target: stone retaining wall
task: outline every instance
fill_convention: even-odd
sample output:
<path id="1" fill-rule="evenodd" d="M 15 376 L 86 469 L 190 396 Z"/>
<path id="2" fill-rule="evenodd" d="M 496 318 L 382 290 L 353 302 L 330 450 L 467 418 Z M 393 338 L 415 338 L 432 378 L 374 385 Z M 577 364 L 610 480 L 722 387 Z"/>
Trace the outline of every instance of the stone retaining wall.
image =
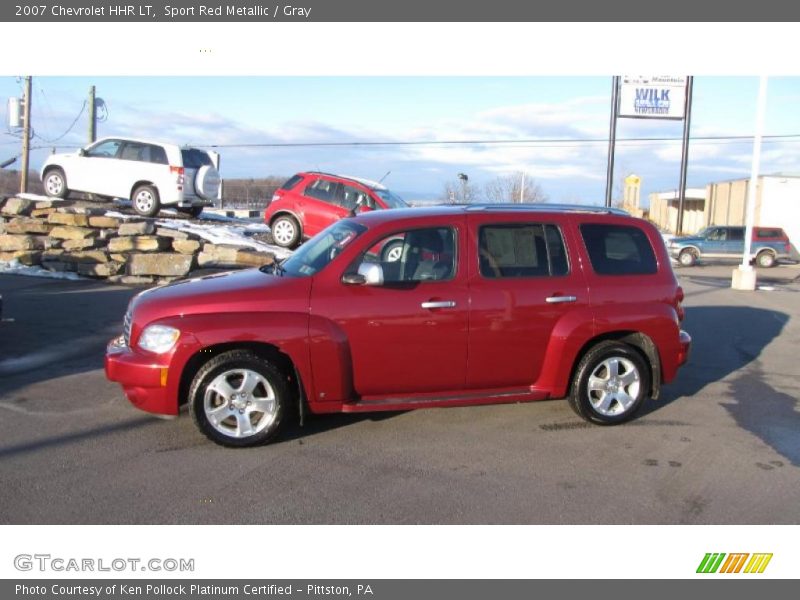
<path id="1" fill-rule="evenodd" d="M 184 276 L 197 268 L 237 268 L 256 267 L 274 262 L 274 254 L 236 246 L 212 244 L 193 234 L 157 225 L 157 220 L 138 217 L 122 218 L 106 215 L 107 209 L 88 205 L 84 202 L 45 200 L 39 201 L 13 197 L 0 201 L 0 261 L 18 260 L 22 265 L 39 266 L 50 271 L 75 272 L 83 276 L 104 279 L 112 283 L 135 284 L 164 283 Z"/>

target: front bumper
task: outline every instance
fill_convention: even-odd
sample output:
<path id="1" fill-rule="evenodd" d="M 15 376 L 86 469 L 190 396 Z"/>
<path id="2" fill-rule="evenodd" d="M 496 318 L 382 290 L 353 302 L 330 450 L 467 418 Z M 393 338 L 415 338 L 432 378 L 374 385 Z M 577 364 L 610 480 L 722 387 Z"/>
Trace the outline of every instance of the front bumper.
<path id="1" fill-rule="evenodd" d="M 121 338 L 117 338 L 108 343 L 105 359 L 105 371 L 107 379 L 120 383 L 129 401 L 138 408 L 151 413 L 174 416 L 178 414 L 178 403 L 175 394 L 178 385 L 170 379 L 170 363 L 171 353 L 161 356 L 136 352 L 127 346 Z"/>

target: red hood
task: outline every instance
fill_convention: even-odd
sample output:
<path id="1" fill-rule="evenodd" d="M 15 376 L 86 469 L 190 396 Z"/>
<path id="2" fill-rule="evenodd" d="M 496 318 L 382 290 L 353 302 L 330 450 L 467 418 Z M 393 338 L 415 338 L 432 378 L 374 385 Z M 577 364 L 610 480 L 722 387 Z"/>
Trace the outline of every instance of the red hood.
<path id="1" fill-rule="evenodd" d="M 264 273 L 255 268 L 247 270 L 216 274 L 181 281 L 142 292 L 132 300 L 130 308 L 133 312 L 133 328 L 137 331 L 154 321 L 168 317 L 215 313 L 256 312 L 308 312 L 311 278 L 280 276 Z"/>

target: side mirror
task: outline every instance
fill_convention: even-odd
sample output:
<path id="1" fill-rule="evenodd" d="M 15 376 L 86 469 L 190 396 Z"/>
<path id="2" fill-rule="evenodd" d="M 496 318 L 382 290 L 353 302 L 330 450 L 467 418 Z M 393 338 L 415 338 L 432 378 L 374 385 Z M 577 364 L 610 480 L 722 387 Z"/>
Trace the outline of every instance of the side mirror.
<path id="1" fill-rule="evenodd" d="M 80 148 L 78 151 L 78 155 L 81 156 L 86 156 L 86 151 L 84 148 Z"/>
<path id="2" fill-rule="evenodd" d="M 356 285 L 381 286 L 384 282 L 383 270 L 380 264 L 364 262 L 359 266 L 357 274 L 350 273 L 346 274 L 342 277 L 342 283 L 348 285 Z"/>

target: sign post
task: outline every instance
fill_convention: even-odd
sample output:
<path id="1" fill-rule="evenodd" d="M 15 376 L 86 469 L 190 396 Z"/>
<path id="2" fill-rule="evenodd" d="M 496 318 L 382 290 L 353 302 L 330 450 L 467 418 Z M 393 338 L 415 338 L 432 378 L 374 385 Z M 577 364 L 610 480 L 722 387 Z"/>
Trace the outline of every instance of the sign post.
<path id="1" fill-rule="evenodd" d="M 609 137 L 609 154 L 606 193 L 606 206 L 610 206 L 616 136 L 616 118 L 683 120 L 684 124 L 680 182 L 680 202 L 676 234 L 681 232 L 682 227 L 686 182 L 686 168 L 688 160 L 688 149 L 693 78 L 689 76 L 633 76 L 614 77 L 614 89 L 612 95 L 612 130 Z"/>

